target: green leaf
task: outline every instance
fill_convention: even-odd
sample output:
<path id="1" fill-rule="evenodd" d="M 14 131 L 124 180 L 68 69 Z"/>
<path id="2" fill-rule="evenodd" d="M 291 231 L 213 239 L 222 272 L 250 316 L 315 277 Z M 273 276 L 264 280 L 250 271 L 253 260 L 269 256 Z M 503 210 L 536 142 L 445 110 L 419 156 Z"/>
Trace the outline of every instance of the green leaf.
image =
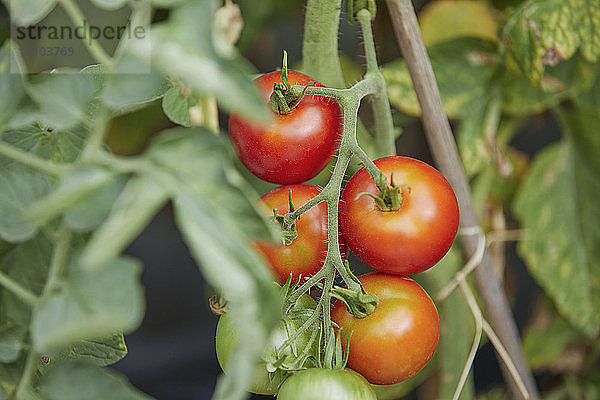
<path id="1" fill-rule="evenodd" d="M 199 94 L 213 94 L 224 109 L 234 111 L 253 119 L 268 120 L 270 114 L 255 85 L 249 76 L 252 70 L 249 64 L 238 56 L 234 49 L 221 41 L 217 42 L 213 40 L 213 17 L 215 9 L 215 0 L 199 0 L 187 3 L 171 11 L 169 21 L 153 25 L 150 48 L 153 66 L 176 79 L 180 80 L 187 86 Z M 148 43 L 135 42 L 133 52 L 142 57 L 147 54 Z"/>
<path id="2" fill-rule="evenodd" d="M 21 352 L 26 346 L 24 341 L 26 332 L 24 328 L 15 326 L 6 326 L 1 328 L 0 329 L 0 363 L 10 363 L 17 360 Z"/>
<path id="3" fill-rule="evenodd" d="M 475 332 L 474 318 L 460 288 L 456 288 L 454 292 L 441 302 L 437 302 L 440 316 L 441 332 L 436 356 L 440 370 L 438 399 L 452 399 L 471 348 Z M 459 251 L 454 246 L 435 267 L 425 272 L 425 279 L 432 284 L 428 287 L 432 296 L 439 291 L 454 278 L 455 274 L 463 267 L 463 262 Z M 459 398 L 465 400 L 474 398 L 474 389 L 472 376 L 470 376 Z"/>
<path id="4" fill-rule="evenodd" d="M 21 74 L 22 70 L 18 56 L 16 52 L 16 47 L 11 42 L 7 42 L 0 50 L 0 97 L 2 101 L 0 104 L 0 127 L 7 123 L 19 109 L 22 101 L 25 96 L 25 92 L 23 82 L 23 78 Z"/>
<path id="5" fill-rule="evenodd" d="M 48 195 L 38 200 L 28 208 L 26 213 L 28 218 L 36 223 L 40 226 L 59 215 L 63 212 L 79 202 L 89 196 L 110 181 L 113 176 L 111 172 L 105 170 L 97 167 L 87 166 L 82 166 L 72 170 L 61 178 L 55 190 Z"/>
<path id="6" fill-rule="evenodd" d="M 144 314 L 144 303 L 143 290 L 139 282 L 141 267 L 138 262 L 124 258 L 115 259 L 96 271 L 85 270 L 77 261 L 77 257 L 74 257 L 67 271 L 67 277 L 58 292 L 44 298 L 34 311 L 31 326 L 31 334 L 34 348 L 39 352 L 61 349 L 85 339 L 97 339 L 109 336 L 116 331 L 130 332 L 138 326 Z"/>
<path id="7" fill-rule="evenodd" d="M 165 78 L 155 71 L 151 70 L 149 66 L 137 58 L 125 55 L 118 62 L 113 73 L 106 75 L 106 84 L 102 96 L 104 102 L 109 108 L 123 112 L 128 109 L 156 100 L 162 97 L 168 88 L 168 84 Z"/>
<path id="8" fill-rule="evenodd" d="M 496 53 L 497 45 L 493 42 L 481 39 L 464 37 L 434 44 L 428 48 L 429 55 L 439 88 L 444 109 L 450 118 L 463 117 L 469 110 L 470 104 L 486 95 L 489 81 L 494 77 L 498 64 Z M 416 116 L 420 115 L 420 109 L 405 62 L 400 60 L 388 64 L 383 67 L 382 72 L 386 81 L 390 102 L 405 113 Z"/>
<path id="9" fill-rule="evenodd" d="M 106 338 L 91 340 L 83 340 L 76 343 L 58 355 L 54 360 L 72 359 L 88 361 L 100 366 L 107 366 L 115 363 L 123 358 L 127 355 L 127 349 L 122 333 L 116 333 Z"/>
<path id="10" fill-rule="evenodd" d="M 11 400 L 15 397 L 12 397 L 12 393 L 14 393 L 15 389 L 21 378 L 24 367 L 25 361 L 24 363 L 25 357 L 21 357 L 20 359 L 15 362 L 11 363 L 0 363 L 0 400 Z"/>
<path id="11" fill-rule="evenodd" d="M 168 118 L 175 123 L 187 127 L 191 127 L 192 125 L 190 120 L 189 109 L 197 104 L 198 100 L 197 96 L 190 95 L 185 97 L 181 94 L 181 87 L 175 85 L 166 92 L 162 102 L 162 108 Z"/>
<path id="12" fill-rule="evenodd" d="M 58 130 L 70 128 L 83 121 L 87 109 L 94 96 L 95 89 L 95 85 L 89 74 L 59 72 L 40 75 L 34 79 L 26 88 L 28 93 L 40 108 L 40 114 L 39 118 L 41 122 Z"/>
<path id="13" fill-rule="evenodd" d="M 571 131 L 571 139 L 564 143 L 547 148 L 537 156 L 513 204 L 516 216 L 521 220 L 523 228 L 532 232 L 530 240 L 520 242 L 518 249 L 524 258 L 531 273 L 554 301 L 560 313 L 573 325 L 590 337 L 596 336 L 600 325 L 600 269 L 596 260 L 600 257 L 597 244 L 600 240 L 600 205 L 597 201 L 597 195 L 600 191 L 600 171 L 596 161 L 592 163 L 580 149 L 579 143 L 589 141 L 583 148 L 591 146 L 598 148 L 597 124 L 588 127 L 572 126 L 583 131 Z"/>
<path id="14" fill-rule="evenodd" d="M 43 129 L 38 126 L 28 126 L 5 133 L 1 138 L 6 142 L 22 150 L 29 152 L 45 159 L 57 162 L 71 162 L 75 161 L 84 145 L 87 135 L 87 131 L 80 127 L 65 131 Z M 0 158 L 0 168 L 8 163 Z"/>
<path id="15" fill-rule="evenodd" d="M 5 240 L 13 243 L 22 242 L 29 239 L 35 235 L 37 231 L 37 225 L 34 221 L 30 221 L 24 214 L 25 209 L 31 204 L 48 193 L 51 189 L 52 185 L 48 177 L 40 173 L 25 168 L 19 165 L 14 165 L 4 169 L 0 175 L 0 237 Z"/>
<path id="16" fill-rule="evenodd" d="M 151 177 L 139 176 L 131 179 L 126 185 L 117 199 L 107 219 L 93 234 L 81 257 L 81 262 L 88 267 L 93 268 L 100 267 L 119 255 L 132 240 L 136 238 L 168 200 L 169 192 Z"/>
<path id="17" fill-rule="evenodd" d="M 26 26 L 33 25 L 43 19 L 56 5 L 56 0 L 3 0 L 9 11 L 11 18 L 21 25 Z"/>
<path id="18" fill-rule="evenodd" d="M 77 361 L 63 361 L 55 364 L 40 380 L 40 393 L 46 400 L 80 400 L 83 392 L 86 400 L 148 400 L 152 398 L 135 389 L 123 376 L 113 371 L 99 367 L 89 362 Z"/>

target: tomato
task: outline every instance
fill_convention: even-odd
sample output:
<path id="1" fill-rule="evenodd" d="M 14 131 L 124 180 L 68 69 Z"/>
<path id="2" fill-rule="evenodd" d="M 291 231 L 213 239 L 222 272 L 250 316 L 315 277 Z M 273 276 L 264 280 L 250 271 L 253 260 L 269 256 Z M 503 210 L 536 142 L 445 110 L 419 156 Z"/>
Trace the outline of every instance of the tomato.
<path id="1" fill-rule="evenodd" d="M 363 275 L 359 278 L 366 292 L 378 296 L 379 302 L 377 309 L 367 317 L 359 319 L 350 314 L 343 303 L 338 301 L 334 304 L 331 315 L 333 321 L 339 326 L 344 345 L 350 332 L 354 332 L 350 336 L 348 366 L 362 375 L 372 384 L 387 385 L 404 381 L 419 372 L 428 362 L 434 354 L 438 344 L 440 327 L 438 312 L 432 300 L 420 285 L 408 277 L 374 272 Z"/>
<path id="2" fill-rule="evenodd" d="M 342 370 L 336 369 L 309 368 L 295 373 L 286 379 L 280 389 L 277 396 L 277 400 L 377 400 L 375 393 L 364 377 L 354 371 L 347 369 Z"/>
<path id="3" fill-rule="evenodd" d="M 279 184 L 287 184 L 303 182 L 317 175 L 328 164 L 337 149 L 341 138 L 342 126 L 340 109 L 336 101 L 326 96 L 306 95 L 292 111 L 283 115 L 272 112 L 272 121 L 266 124 L 245 119 L 233 113 L 229 116 L 229 134 L 234 148 L 240 160 L 254 175 L 266 181 Z M 268 103 L 275 82 L 282 82 L 282 71 L 275 71 L 259 77 L 255 81 L 264 100 Z M 324 85 L 299 72 L 288 71 L 288 79 L 291 85 L 305 85 L 312 83 L 320 87 Z"/>
<path id="4" fill-rule="evenodd" d="M 435 265 L 447 252 L 451 246 L 458 230 L 459 212 L 457 201 L 451 186 L 439 172 L 427 164 L 412 158 L 396 156 L 380 158 L 374 162 L 387 178 L 389 184 L 392 173 L 394 183 L 401 186 L 402 201 L 400 209 L 393 211 L 382 211 L 371 197 L 362 193 L 379 194 L 379 190 L 365 168 L 358 171 L 350 180 L 344 189 L 340 204 L 340 226 L 347 244 L 360 260 L 371 267 L 382 272 L 405 275 L 421 272 Z"/>
<path id="5" fill-rule="evenodd" d="M 292 272 L 293 279 L 297 279 L 300 274 L 305 277 L 310 276 L 319 271 L 324 262 L 328 246 L 327 209 L 327 202 L 321 202 L 303 214 L 296 222 L 297 238 L 288 245 L 266 241 L 254 241 L 254 245 L 266 260 L 278 282 L 283 284 Z M 290 210 L 289 203 L 289 190 L 292 190 L 292 203 L 295 208 L 302 206 L 312 198 L 320 193 L 321 189 L 315 186 L 304 184 L 297 184 L 278 187 L 263 195 L 259 201 L 263 208 L 266 215 L 273 215 L 272 209 L 277 208 L 279 215 L 284 215 Z M 340 236 L 340 250 L 344 258 L 347 252 L 345 245 Z"/>
<path id="6" fill-rule="evenodd" d="M 271 335 L 262 355 L 261 359 L 255 367 L 253 382 L 248 391 L 259 394 L 274 395 L 283 378 L 288 375 L 286 371 L 279 371 L 282 373 L 271 378 L 267 369 L 268 363 L 276 361 L 276 350 L 281 348 L 284 342 L 289 338 L 288 331 L 291 328 L 299 328 L 303 321 L 299 319 L 295 319 L 290 321 L 281 321 Z M 231 354 L 239 342 L 239 333 L 229 313 L 220 316 L 217 326 L 216 333 L 216 353 L 218 361 L 223 371 L 227 372 L 227 367 Z M 306 331 L 279 355 L 280 357 L 284 355 L 292 356 L 300 354 L 305 348 L 310 339 L 311 332 Z M 315 302 L 310 296 L 302 295 L 294 307 L 311 308 L 315 308 Z M 311 355 L 316 355 L 316 340 L 311 349 Z"/>

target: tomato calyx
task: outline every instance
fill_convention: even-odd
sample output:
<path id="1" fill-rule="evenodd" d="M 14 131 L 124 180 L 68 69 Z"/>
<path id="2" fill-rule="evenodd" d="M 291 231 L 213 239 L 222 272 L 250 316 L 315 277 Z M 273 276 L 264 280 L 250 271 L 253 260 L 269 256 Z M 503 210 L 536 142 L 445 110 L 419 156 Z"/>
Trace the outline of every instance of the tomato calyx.
<path id="1" fill-rule="evenodd" d="M 366 293 L 362 285 L 356 276 L 351 272 L 348 261 L 346 261 L 345 266 L 348 273 L 352 279 L 353 288 L 345 288 L 335 285 L 330 292 L 330 296 L 339 300 L 345 304 L 348 311 L 350 313 L 358 318 L 364 318 L 373 313 L 378 306 L 379 300 L 375 295 Z"/>
<path id="2" fill-rule="evenodd" d="M 279 224 L 281 229 L 282 237 L 282 243 L 285 245 L 289 245 L 298 237 L 298 233 L 296 227 L 296 220 L 291 221 L 283 215 L 278 214 L 279 209 L 275 208 L 273 210 L 273 220 Z M 292 198 L 292 191 L 290 187 L 289 192 L 289 212 L 292 213 L 295 209 L 293 205 Z"/>
<path id="3" fill-rule="evenodd" d="M 336 332 L 332 326 L 329 337 L 323 353 L 321 350 L 321 340 L 318 341 L 319 345 L 318 347 L 316 364 L 318 368 L 333 369 L 341 370 L 345 369 L 348 361 L 349 353 L 349 347 L 350 337 L 353 335 L 351 331 L 346 340 L 345 346 L 342 346 L 341 341 L 341 334 Z"/>
<path id="4" fill-rule="evenodd" d="M 360 192 L 355 198 L 355 200 L 366 194 L 374 200 L 378 208 L 382 211 L 398 211 L 402 206 L 403 195 L 402 194 L 402 188 L 408 189 L 409 194 L 411 190 L 410 186 L 403 184 L 395 184 L 392 171 L 390 178 L 390 183 L 388 186 L 383 174 L 379 174 L 381 179 L 375 179 L 379 192 L 377 195 L 367 192 Z"/>
<path id="5" fill-rule="evenodd" d="M 221 315 L 225 314 L 230 311 L 230 308 L 227 300 L 222 296 L 213 295 L 209 299 L 209 307 L 212 313 L 216 315 Z"/>
<path id="6" fill-rule="evenodd" d="M 308 87 L 315 85 L 315 82 L 310 82 L 302 88 L 296 86 L 292 86 L 289 82 L 288 78 L 287 61 L 287 52 L 284 50 L 282 69 L 282 82 L 275 82 L 274 85 L 272 94 L 270 96 L 270 104 L 273 111 L 278 114 L 282 115 L 287 114 L 293 110 L 300 102 L 304 96 Z"/>

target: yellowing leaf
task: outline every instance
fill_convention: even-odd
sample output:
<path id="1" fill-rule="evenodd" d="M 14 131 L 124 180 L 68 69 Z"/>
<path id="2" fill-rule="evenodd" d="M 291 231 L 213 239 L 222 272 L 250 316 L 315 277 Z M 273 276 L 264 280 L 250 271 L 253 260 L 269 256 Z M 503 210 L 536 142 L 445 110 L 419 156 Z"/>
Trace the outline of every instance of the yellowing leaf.
<path id="1" fill-rule="evenodd" d="M 459 37 L 476 37 L 493 41 L 498 41 L 498 12 L 480 0 L 439 0 L 428 3 L 419 14 L 419 23 L 422 33 L 424 41 L 427 46 L 439 42 Z"/>

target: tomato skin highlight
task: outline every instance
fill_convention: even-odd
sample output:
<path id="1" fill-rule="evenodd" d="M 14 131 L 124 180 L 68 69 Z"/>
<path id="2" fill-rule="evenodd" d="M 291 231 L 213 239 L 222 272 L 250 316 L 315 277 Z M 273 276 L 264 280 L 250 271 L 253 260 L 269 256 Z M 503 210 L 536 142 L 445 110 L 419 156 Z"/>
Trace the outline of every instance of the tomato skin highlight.
<path id="1" fill-rule="evenodd" d="M 366 192 L 376 195 L 380 192 L 364 167 L 352 177 L 344 189 L 340 204 L 340 225 L 347 244 L 359 259 L 374 269 L 391 274 L 408 275 L 424 271 L 437 263 L 447 252 L 453 243 L 458 229 L 459 211 L 455 194 L 447 181 L 437 170 L 425 163 L 409 157 L 392 156 L 374 160 L 375 164 L 389 180 L 392 173 L 395 185 L 408 185 L 402 188 L 402 207 L 394 211 L 381 211 L 371 197 L 360 193 Z"/>
<path id="2" fill-rule="evenodd" d="M 229 135 L 234 148 L 241 162 L 257 177 L 268 182 L 279 184 L 287 184 L 304 182 L 315 176 L 326 167 L 337 149 L 341 140 L 342 124 L 340 109 L 336 101 L 326 96 L 306 95 L 292 111 L 284 115 L 272 112 L 273 120 L 267 124 L 244 119 L 234 113 L 229 114 Z M 263 99 L 268 103 L 275 82 L 281 82 L 281 71 L 275 71 L 261 76 L 255 80 Z M 299 72 L 288 71 L 288 78 L 291 85 L 305 85 L 314 81 L 316 87 L 324 87 L 319 82 Z"/>
<path id="3" fill-rule="evenodd" d="M 377 400 L 375 393 L 364 377 L 354 371 L 347 369 L 342 370 L 332 369 L 310 368 L 295 373 L 286 379 L 280 389 L 277 396 L 277 400 Z"/>
<path id="4" fill-rule="evenodd" d="M 327 203 L 321 202 L 303 214 L 296 222 L 298 237 L 288 245 L 266 241 L 254 240 L 253 245 L 264 258 L 274 275 L 276 281 L 281 284 L 285 283 L 292 272 L 294 282 L 299 276 L 308 277 L 319 271 L 323 264 L 326 256 L 328 246 Z M 263 195 L 259 201 L 265 211 L 265 215 L 272 216 L 274 207 L 278 209 L 278 215 L 284 215 L 289 212 L 289 190 L 292 189 L 292 201 L 295 208 L 299 208 L 322 191 L 319 187 L 306 184 L 295 184 L 276 188 Z M 347 254 L 347 247 L 340 235 L 340 250 L 344 259 Z"/>
<path id="5" fill-rule="evenodd" d="M 351 331 L 348 367 L 363 375 L 371 384 L 387 385 L 401 382 L 415 375 L 427 364 L 434 354 L 438 344 L 440 331 L 439 316 L 434 303 L 424 289 L 416 282 L 408 277 L 374 272 L 360 276 L 359 279 L 367 293 L 376 295 L 379 299 L 379 304 L 375 312 L 362 319 L 352 316 L 341 301 L 336 301 L 331 312 L 332 321 L 339 325 L 343 345 Z"/>

